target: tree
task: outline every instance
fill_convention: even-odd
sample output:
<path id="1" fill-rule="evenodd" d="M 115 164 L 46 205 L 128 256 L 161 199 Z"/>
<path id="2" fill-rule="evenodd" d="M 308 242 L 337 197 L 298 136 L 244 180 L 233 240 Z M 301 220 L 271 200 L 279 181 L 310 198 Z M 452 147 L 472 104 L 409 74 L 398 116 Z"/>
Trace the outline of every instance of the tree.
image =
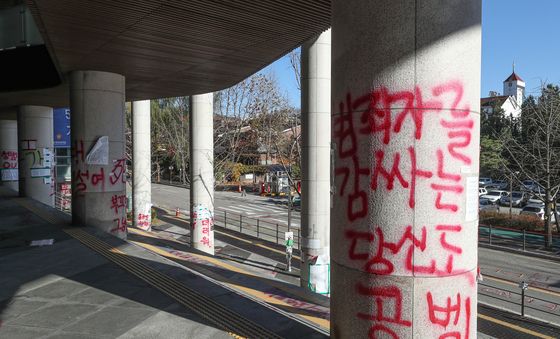
<path id="1" fill-rule="evenodd" d="M 508 166 L 508 162 L 503 158 L 502 153 L 504 150 L 503 145 L 501 140 L 493 139 L 487 136 L 481 136 L 480 143 L 480 171 L 483 175 L 495 178 L 504 175 L 504 169 Z"/>
<path id="2" fill-rule="evenodd" d="M 511 162 L 510 171 L 513 177 L 519 182 L 528 179 L 538 183 L 541 187 L 545 194 L 541 198 L 545 206 L 545 219 L 546 247 L 550 248 L 552 244 L 552 237 L 551 212 L 555 215 L 557 219 L 555 203 L 560 187 L 560 167 L 558 163 L 560 156 L 560 88 L 549 84 L 541 86 L 540 97 L 527 100 L 522 109 L 521 118 L 521 138 L 516 138 L 509 134 L 502 134 L 503 145 L 509 156 Z"/>
<path id="3" fill-rule="evenodd" d="M 187 97 L 178 97 L 155 100 L 151 101 L 152 135 L 152 157 L 156 157 L 158 169 L 163 164 L 174 167 L 180 175 L 180 181 L 184 184 L 189 182 L 188 170 L 189 166 L 189 98 Z"/>

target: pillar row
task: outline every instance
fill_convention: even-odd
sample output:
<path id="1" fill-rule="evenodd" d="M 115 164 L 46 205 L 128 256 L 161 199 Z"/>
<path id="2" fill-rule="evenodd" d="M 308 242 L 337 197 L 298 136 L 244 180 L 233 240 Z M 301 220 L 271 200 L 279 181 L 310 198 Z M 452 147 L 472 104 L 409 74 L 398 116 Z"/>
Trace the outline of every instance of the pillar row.
<path id="1" fill-rule="evenodd" d="M 127 231 L 126 220 L 126 190 L 125 121 L 124 107 L 125 93 L 125 78 L 118 74 L 95 71 L 75 71 L 70 74 L 70 100 L 72 151 L 72 219 L 74 224 L 93 226 L 122 238 L 126 238 Z"/>
<path id="2" fill-rule="evenodd" d="M 19 184 L 18 180 L 19 176 L 18 169 L 18 145 L 17 122 L 16 120 L 0 120 L 0 173 L 0 181 L 2 185 L 16 192 L 19 190 Z"/>
<path id="3" fill-rule="evenodd" d="M 151 228 L 151 142 L 150 125 L 150 100 L 136 101 L 132 103 L 132 189 L 133 211 L 133 220 L 134 226 L 149 231 Z"/>
<path id="4" fill-rule="evenodd" d="M 350 1 L 334 0 L 332 4 L 333 88 L 332 92 L 335 192 L 331 217 L 331 263 L 332 267 L 331 334 L 334 338 L 440 338 L 447 337 L 476 338 L 477 300 L 476 269 L 477 265 L 480 64 L 481 52 L 481 0 L 449 1 Z"/>
<path id="5" fill-rule="evenodd" d="M 19 142 L 18 148 L 19 164 L 19 196 L 31 198 L 49 206 L 54 206 L 54 192 L 55 184 L 54 179 L 53 116 L 53 110 L 51 107 L 39 106 L 20 106 L 18 114 L 18 131 L 17 131 Z"/>
<path id="6" fill-rule="evenodd" d="M 190 191 L 191 233 L 191 243 L 192 247 L 207 253 L 214 255 L 214 233 L 213 229 L 214 215 L 214 182 L 213 159 L 213 93 L 197 95 L 190 96 L 190 180 L 191 184 Z"/>
<path id="7" fill-rule="evenodd" d="M 330 293 L 329 278 L 330 215 L 331 185 L 330 179 L 331 153 L 331 30 L 329 29 L 303 45 L 301 54 L 302 66 L 302 89 L 301 93 L 302 97 L 302 207 L 301 211 L 302 249 L 301 285 L 319 293 L 326 294 Z"/>

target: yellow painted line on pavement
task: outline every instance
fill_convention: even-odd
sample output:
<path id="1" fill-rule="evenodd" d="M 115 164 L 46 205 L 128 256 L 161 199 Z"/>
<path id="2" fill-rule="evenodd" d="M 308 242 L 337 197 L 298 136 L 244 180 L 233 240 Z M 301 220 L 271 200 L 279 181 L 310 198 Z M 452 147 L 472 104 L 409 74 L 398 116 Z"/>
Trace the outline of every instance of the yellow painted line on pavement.
<path id="1" fill-rule="evenodd" d="M 480 318 L 500 325 L 514 330 L 540 338 L 547 339 L 554 339 L 556 338 L 550 336 L 539 333 L 519 326 L 485 315 L 479 313 L 478 316 Z"/>
<path id="2" fill-rule="evenodd" d="M 491 280 L 503 283 L 509 285 L 518 287 L 517 286 L 520 284 L 509 280 L 484 275 L 483 278 L 489 280 Z M 541 288 L 533 286 L 530 286 L 531 289 L 543 293 L 555 296 L 560 296 L 560 293 Z"/>
<path id="3" fill-rule="evenodd" d="M 230 234 L 215 230 L 214 229 L 215 232 L 238 240 L 246 243 L 272 251 L 280 254 L 285 255 L 285 252 L 269 247 L 265 245 L 248 240 L 234 236 Z M 301 257 L 294 255 L 293 258 L 296 259 L 301 260 Z"/>
<path id="4" fill-rule="evenodd" d="M 229 282 L 225 282 L 225 278 L 220 276 L 226 285 L 234 289 L 240 290 L 246 294 L 272 305 L 275 305 L 280 308 L 285 307 L 293 308 L 293 306 L 281 300 L 272 297 L 261 291 Z M 222 262 L 216 259 L 192 253 L 188 254 L 203 260 L 232 271 L 242 274 L 251 276 L 260 279 L 262 278 L 255 274 Z M 186 259 L 152 245 L 134 241 L 128 241 L 130 242 L 154 252 L 165 257 L 188 262 Z M 330 321 L 322 318 L 308 315 L 297 315 L 326 329 L 330 328 Z"/>

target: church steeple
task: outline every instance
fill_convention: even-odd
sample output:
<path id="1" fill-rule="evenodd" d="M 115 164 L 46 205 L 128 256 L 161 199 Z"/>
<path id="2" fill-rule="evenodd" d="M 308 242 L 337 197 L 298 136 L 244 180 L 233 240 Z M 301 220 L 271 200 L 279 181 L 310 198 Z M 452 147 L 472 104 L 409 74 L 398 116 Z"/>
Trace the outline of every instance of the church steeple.
<path id="1" fill-rule="evenodd" d="M 520 108 L 523 101 L 525 88 L 525 83 L 522 78 L 518 76 L 515 72 L 515 62 L 512 65 L 512 73 L 503 83 L 503 94 L 509 96 L 513 96 L 516 103 L 519 108 Z"/>

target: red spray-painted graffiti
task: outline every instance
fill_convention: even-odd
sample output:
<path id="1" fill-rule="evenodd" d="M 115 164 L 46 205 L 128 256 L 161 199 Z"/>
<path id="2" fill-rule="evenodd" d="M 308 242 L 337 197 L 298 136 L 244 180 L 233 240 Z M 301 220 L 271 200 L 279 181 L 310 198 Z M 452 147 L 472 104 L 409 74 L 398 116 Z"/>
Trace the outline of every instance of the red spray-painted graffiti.
<path id="1" fill-rule="evenodd" d="M 339 104 L 333 119 L 333 138 L 336 142 L 337 166 L 334 170 L 338 194 L 342 200 L 348 227 L 344 230 L 349 263 L 366 273 L 380 276 L 397 275 L 448 277 L 453 283 L 452 292 L 457 281 L 462 281 L 451 298 L 424 289 L 425 299 L 420 301 L 430 331 L 438 338 L 469 338 L 471 331 L 471 300 L 476 300 L 476 286 L 470 263 L 464 256 L 464 227 L 460 213 L 467 213 L 468 208 L 464 202 L 470 168 L 474 161 L 472 154 L 476 117 L 471 115 L 470 106 L 464 102 L 464 88 L 460 81 L 453 80 L 426 88 L 416 86 L 411 90 L 392 91 L 383 86 L 358 97 L 348 94 Z M 357 297 L 368 299 L 369 312 L 360 311 L 355 314 L 360 319 L 369 321 L 369 338 L 381 336 L 400 338 L 401 333 L 409 333 L 412 322 L 410 308 L 403 305 L 404 292 L 399 286 L 382 284 L 371 287 L 359 281 L 356 285 Z M 396 207 L 409 211 L 422 207 L 422 213 L 443 217 L 425 225 L 414 225 L 397 222 L 381 225 L 369 225 L 358 230 L 351 227 L 356 224 L 365 225 L 373 213 L 378 213 L 383 202 L 373 201 L 379 198 L 392 203 L 392 196 L 406 204 Z"/>
<path id="2" fill-rule="evenodd" d="M 114 223 L 114 227 L 109 232 L 114 233 L 127 232 L 127 221 L 126 217 L 127 199 L 126 195 L 113 195 L 111 198 L 111 204 L 110 208 L 114 213 L 116 217 L 113 221 Z"/>
<path id="3" fill-rule="evenodd" d="M 2 151 L 0 156 L 2 160 L 2 168 L 5 169 L 14 169 L 18 168 L 18 152 L 16 151 Z"/>
<path id="4" fill-rule="evenodd" d="M 345 101 L 339 104 L 340 114 L 334 119 L 333 136 L 337 141 L 338 159 L 345 165 L 335 168 L 335 176 L 343 176 L 339 192 L 340 196 L 347 196 L 347 216 L 350 222 L 362 218 L 368 214 L 367 192 L 361 187 L 361 177 L 370 177 L 370 188 L 375 191 L 381 189 L 388 191 L 395 190 L 396 180 L 401 188 L 409 190 L 409 198 L 408 207 L 413 209 L 415 205 L 415 193 L 418 180 L 425 180 L 436 194 L 434 205 L 438 210 L 457 212 L 459 208 L 457 203 L 446 200 L 462 193 L 464 189 L 460 182 L 462 178 L 461 173 L 448 173 L 444 170 L 446 161 L 457 161 L 466 165 L 472 164 L 472 160 L 465 150 L 471 143 L 474 120 L 470 116 L 470 106 L 459 107 L 463 96 L 463 87 L 458 81 L 452 81 L 431 88 L 432 100 L 425 100 L 421 90 L 417 87 L 412 91 L 404 91 L 393 93 L 383 87 L 354 100 L 349 93 Z M 389 145 L 395 135 L 402 133 L 403 127 L 408 120 L 412 121 L 414 128 L 414 139 L 418 141 L 422 139 L 424 122 L 428 116 L 439 119 L 439 125 L 449 141 L 445 147 L 434 149 L 434 156 L 437 160 L 436 168 L 423 168 L 417 164 L 416 151 L 413 142 L 404 150 L 389 154 L 383 149 L 375 150 L 373 167 L 361 165 L 358 156 L 358 136 L 382 134 L 381 141 L 383 145 Z M 445 97 L 452 96 L 449 113 L 445 109 Z M 355 114 L 359 114 L 361 124 L 355 128 Z M 407 157 L 407 164 L 402 161 L 403 155 Z M 387 185 L 382 185 L 379 181 L 385 181 Z"/>
<path id="5" fill-rule="evenodd" d="M 86 166 L 85 159 L 86 157 L 83 140 L 75 140 L 73 143 L 72 155 L 74 160 L 73 172 L 72 179 L 73 177 L 74 193 L 77 196 L 83 196 L 83 193 L 89 191 L 104 192 L 109 191 L 117 191 L 122 188 L 122 184 L 126 183 L 126 178 L 124 174 L 126 173 L 126 159 L 119 159 L 113 160 L 112 163 L 106 166 Z"/>
<path id="6" fill-rule="evenodd" d="M 452 275 L 464 272 L 464 270 L 453 268 L 454 256 L 462 254 L 462 248 L 447 242 L 447 232 L 461 232 L 461 226 L 457 225 L 437 225 L 433 231 L 440 233 L 440 246 L 447 255 L 444 264 L 438 265 L 437 258 L 431 258 L 427 260 L 430 263 L 422 265 L 418 263 L 420 260 L 414 257 L 415 251 L 425 252 L 427 244 L 427 230 L 425 226 L 421 229 L 421 235 L 417 238 L 412 231 L 412 226 L 408 225 L 406 228 L 400 240 L 395 243 L 386 241 L 383 231 L 380 227 L 375 228 L 375 232 L 362 232 L 351 230 L 346 230 L 345 237 L 351 241 L 349 247 L 348 258 L 352 260 L 364 261 L 363 271 L 379 275 L 391 275 L 394 271 L 394 263 L 400 254 L 405 255 L 404 264 L 405 270 L 414 274 L 418 274 L 440 276 Z M 375 255 L 372 255 L 366 250 L 370 248 L 377 248 Z M 400 252 L 405 248 L 405 253 Z"/>

